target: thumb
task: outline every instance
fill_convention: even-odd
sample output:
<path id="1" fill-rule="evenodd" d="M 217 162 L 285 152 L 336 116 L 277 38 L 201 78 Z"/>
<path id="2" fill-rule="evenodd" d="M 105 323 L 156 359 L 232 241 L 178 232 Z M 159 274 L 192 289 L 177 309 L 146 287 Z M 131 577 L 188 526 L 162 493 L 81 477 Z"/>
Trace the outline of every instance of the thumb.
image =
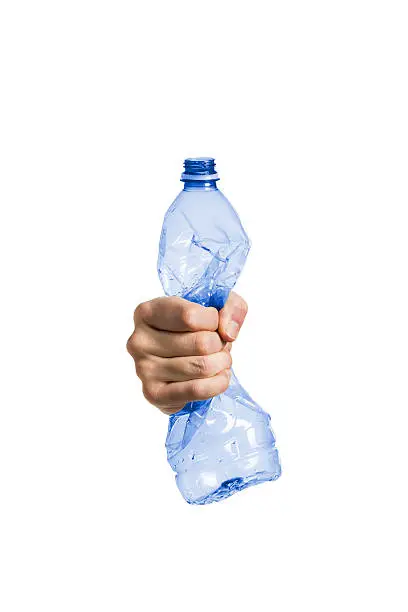
<path id="1" fill-rule="evenodd" d="M 235 340 L 243 323 L 248 310 L 248 307 L 245 301 L 239 295 L 234 292 L 231 292 L 225 305 L 219 314 L 219 326 L 218 331 L 222 339 L 227 342 Z"/>

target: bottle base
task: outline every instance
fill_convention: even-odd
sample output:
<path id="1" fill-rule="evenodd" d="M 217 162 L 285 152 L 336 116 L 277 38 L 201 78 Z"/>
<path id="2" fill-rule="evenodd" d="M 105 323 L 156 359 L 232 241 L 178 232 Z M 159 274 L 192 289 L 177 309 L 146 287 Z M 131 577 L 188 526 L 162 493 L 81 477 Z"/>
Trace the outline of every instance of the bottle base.
<path id="1" fill-rule="evenodd" d="M 276 473 L 259 472 L 249 477 L 243 478 L 241 477 L 225 481 L 216 491 L 206 496 L 193 501 L 194 500 L 185 500 L 192 505 L 204 505 L 220 501 L 246 488 L 267 482 L 277 480 L 281 474 L 280 470 Z"/>
<path id="2" fill-rule="evenodd" d="M 279 461 L 278 453 L 276 448 L 259 449 L 225 465 L 223 461 L 211 469 L 207 466 L 206 470 L 195 471 L 191 470 L 178 474 L 176 480 L 180 491 L 187 502 L 194 505 L 204 505 L 223 500 L 246 488 L 269 481 L 277 480 L 281 474 L 281 467 Z"/>

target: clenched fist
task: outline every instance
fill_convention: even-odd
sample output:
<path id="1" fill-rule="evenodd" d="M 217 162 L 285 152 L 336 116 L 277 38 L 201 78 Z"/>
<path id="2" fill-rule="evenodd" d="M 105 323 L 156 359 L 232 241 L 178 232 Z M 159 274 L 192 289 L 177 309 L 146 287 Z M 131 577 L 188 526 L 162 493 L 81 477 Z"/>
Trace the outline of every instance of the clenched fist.
<path id="1" fill-rule="evenodd" d="M 232 360 L 230 352 L 231 344 L 236 338 L 247 313 L 247 305 L 241 297 L 231 291 L 228 301 L 220 312 L 211 307 L 207 308 L 176 297 L 162 297 L 140 304 L 136 309 L 134 315 L 135 330 L 127 342 L 127 349 L 134 359 L 137 373 L 143 384 L 143 392 L 147 400 L 166 414 L 172 414 L 179 411 L 188 401 L 209 399 L 228 389 Z"/>

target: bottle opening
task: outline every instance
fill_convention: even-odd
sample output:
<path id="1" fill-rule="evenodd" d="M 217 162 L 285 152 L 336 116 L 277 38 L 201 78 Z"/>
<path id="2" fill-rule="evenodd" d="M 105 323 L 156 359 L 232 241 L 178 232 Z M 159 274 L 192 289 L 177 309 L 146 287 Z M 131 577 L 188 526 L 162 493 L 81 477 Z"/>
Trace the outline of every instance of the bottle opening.
<path id="1" fill-rule="evenodd" d="M 181 177 L 181 181 L 189 181 L 194 180 L 203 181 L 201 180 L 210 181 L 218 180 L 218 175 L 215 170 L 215 159 L 210 157 L 199 157 L 195 158 L 187 158 L 184 162 L 184 171 Z"/>

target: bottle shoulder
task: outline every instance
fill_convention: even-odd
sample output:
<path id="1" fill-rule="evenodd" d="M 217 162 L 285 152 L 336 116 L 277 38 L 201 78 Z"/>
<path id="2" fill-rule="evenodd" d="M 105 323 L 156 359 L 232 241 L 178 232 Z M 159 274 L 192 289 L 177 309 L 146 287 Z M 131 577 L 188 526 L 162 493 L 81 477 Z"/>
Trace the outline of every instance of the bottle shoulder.
<path id="1" fill-rule="evenodd" d="M 183 202 L 201 202 L 218 201 L 218 202 L 225 201 L 229 202 L 220 189 L 182 189 L 174 201 Z"/>

